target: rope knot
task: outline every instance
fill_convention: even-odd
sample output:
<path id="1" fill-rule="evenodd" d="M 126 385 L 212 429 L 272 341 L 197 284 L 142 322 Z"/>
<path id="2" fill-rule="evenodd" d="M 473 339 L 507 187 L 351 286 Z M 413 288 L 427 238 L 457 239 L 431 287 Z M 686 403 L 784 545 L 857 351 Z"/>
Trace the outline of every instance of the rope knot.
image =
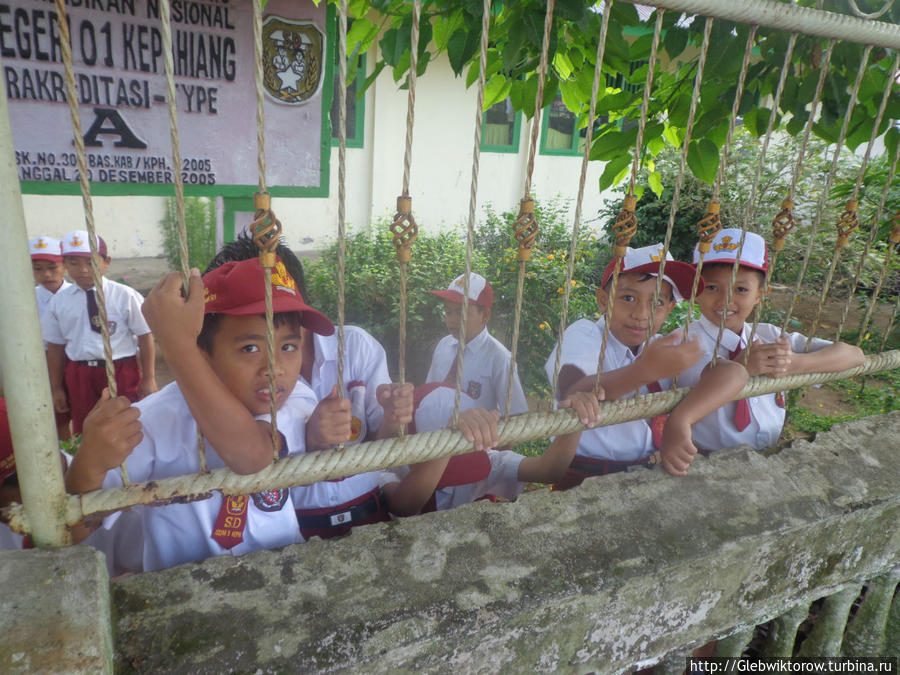
<path id="1" fill-rule="evenodd" d="M 518 243 L 518 259 L 523 262 L 528 261 L 531 255 L 531 249 L 535 240 L 538 230 L 538 225 L 534 213 L 534 203 L 533 199 L 526 197 L 521 200 L 520 205 L 520 212 L 515 222 L 513 223 L 514 235 Z"/>
<path id="2" fill-rule="evenodd" d="M 397 260 L 402 263 L 410 262 L 411 257 L 411 246 L 418 234 L 418 227 L 411 211 L 411 198 L 405 194 L 397 197 L 397 210 L 390 228 L 396 250 Z"/>
<path id="3" fill-rule="evenodd" d="M 701 254 L 705 254 L 710 250 L 711 244 L 717 233 L 721 230 L 722 226 L 720 218 L 720 204 L 716 199 L 709 202 L 706 213 L 698 223 L 698 237 L 699 235 L 698 249 Z"/>
<path id="4" fill-rule="evenodd" d="M 254 206 L 256 210 L 253 222 L 250 226 L 250 230 L 253 234 L 253 241 L 259 249 L 260 264 L 265 268 L 271 268 L 275 266 L 276 252 L 282 230 L 282 225 L 271 209 L 271 198 L 268 192 L 256 192 L 254 196 Z"/>
<path id="5" fill-rule="evenodd" d="M 787 234 L 791 232 L 796 225 L 793 213 L 795 203 L 789 199 L 785 199 L 782 203 L 781 210 L 775 217 L 772 223 L 773 237 L 772 248 L 776 251 L 781 251 L 784 247 Z"/>
<path id="6" fill-rule="evenodd" d="M 637 200 L 635 195 L 631 194 L 627 194 L 624 199 L 623 206 L 613 227 L 616 242 L 614 252 L 617 257 L 624 257 L 627 247 L 637 230 L 637 222 L 634 211 L 635 212 Z"/>
<path id="7" fill-rule="evenodd" d="M 836 226 L 838 231 L 838 237 L 836 245 L 839 248 L 843 248 L 848 243 L 850 235 L 859 227 L 859 221 L 857 212 L 858 204 L 858 200 L 849 200 L 846 205 L 843 213 L 842 213 Z"/>

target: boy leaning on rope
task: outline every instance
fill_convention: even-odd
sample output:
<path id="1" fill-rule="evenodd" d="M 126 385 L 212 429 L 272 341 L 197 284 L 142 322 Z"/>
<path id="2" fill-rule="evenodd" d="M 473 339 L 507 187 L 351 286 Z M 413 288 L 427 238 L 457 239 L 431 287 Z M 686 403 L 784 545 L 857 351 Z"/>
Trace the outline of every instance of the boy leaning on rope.
<path id="1" fill-rule="evenodd" d="M 639 248 L 628 247 L 624 256 L 613 258 L 603 271 L 602 282 L 596 293 L 601 318 L 595 322 L 583 318 L 569 326 L 563 335 L 556 397 L 561 400 L 576 391 L 591 391 L 596 386 L 598 362 L 605 331 L 609 328 L 600 381 L 607 401 L 669 389 L 673 377 L 697 362 L 701 356 L 699 344 L 695 340 L 684 341 L 680 330 L 665 337 L 656 334 L 676 302 L 690 296 L 694 273 L 692 266 L 666 258 L 659 298 L 654 302 L 663 247 L 658 244 Z M 662 428 L 652 428 L 650 420 L 637 420 L 583 431 L 575 457 L 565 477 L 555 485 L 555 489 L 567 489 L 578 485 L 587 477 L 612 473 L 648 463 L 658 446 L 665 469 L 675 475 L 683 475 L 696 449 L 691 441 L 691 426 L 706 415 L 731 400 L 745 385 L 748 377 L 745 369 L 738 364 L 726 361 L 705 370 L 692 391 L 671 411 Z M 551 384 L 556 363 L 555 346 L 544 367 Z M 612 284 L 616 264 L 620 270 L 614 294 Z M 606 311 L 612 305 L 608 325 Z M 647 335 L 653 336 L 645 347 Z"/>
<path id="2" fill-rule="evenodd" d="M 758 323 L 752 344 L 750 340 L 754 325 L 746 321 L 760 302 L 768 268 L 768 256 L 765 240 L 758 234 L 747 232 L 740 248 L 742 230 L 728 227 L 720 231 L 712 241 L 709 252 L 705 254 L 701 272 L 705 287 L 697 298 L 702 317 L 689 325 L 689 334 L 699 343 L 703 358 L 683 372 L 679 380 L 680 386 L 692 386 L 697 383 L 704 368 L 716 354 L 720 360 L 745 363 L 750 376 L 763 375 L 773 378 L 812 372 L 837 372 L 864 364 L 864 354 L 858 347 L 794 333 L 784 333 L 776 326 L 766 323 Z M 693 428 L 693 442 L 702 451 L 707 452 L 742 444 L 762 449 L 777 443 L 785 420 L 785 399 L 782 393 L 772 393 L 728 403 L 705 416 Z M 730 300 L 726 303 L 735 260 L 739 261 Z M 725 327 L 718 347 L 717 341 L 724 314 Z M 699 261 L 699 252 L 695 247 L 694 258 L 695 266 Z"/>

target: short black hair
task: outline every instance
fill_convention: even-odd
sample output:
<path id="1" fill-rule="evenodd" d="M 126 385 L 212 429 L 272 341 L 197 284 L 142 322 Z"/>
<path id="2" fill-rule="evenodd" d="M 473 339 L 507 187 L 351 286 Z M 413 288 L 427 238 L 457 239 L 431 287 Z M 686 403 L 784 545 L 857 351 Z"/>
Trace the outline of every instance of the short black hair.
<path id="1" fill-rule="evenodd" d="M 200 333 L 197 338 L 197 344 L 201 349 L 209 354 L 212 353 L 213 340 L 221 323 L 222 317 L 229 316 L 225 314 L 211 313 L 204 315 L 203 325 Z M 299 333 L 302 320 L 302 313 L 298 311 L 282 312 L 273 314 L 273 326 L 277 328 L 284 324 L 288 325 Z"/>
<path id="2" fill-rule="evenodd" d="M 259 249 L 253 239 L 252 234 L 245 229 L 236 237 L 235 241 L 226 243 L 212 259 L 204 271 L 205 274 L 229 262 L 242 261 L 259 257 Z M 285 243 L 283 238 L 280 238 L 276 253 L 284 264 L 286 270 L 294 280 L 303 299 L 308 303 L 309 299 L 305 285 L 303 267 L 301 262 Z"/>

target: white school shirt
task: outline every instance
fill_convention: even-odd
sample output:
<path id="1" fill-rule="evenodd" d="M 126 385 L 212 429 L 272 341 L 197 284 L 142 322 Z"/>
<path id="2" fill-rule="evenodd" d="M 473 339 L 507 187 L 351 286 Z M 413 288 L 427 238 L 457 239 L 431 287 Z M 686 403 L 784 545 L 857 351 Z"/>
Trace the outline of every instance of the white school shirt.
<path id="1" fill-rule="evenodd" d="M 66 356 L 72 361 L 83 361 L 105 359 L 102 334 L 92 331 L 88 314 L 86 292 L 75 283 L 53 295 L 41 320 L 42 335 L 46 342 L 65 345 Z M 104 278 L 102 282 L 105 295 L 111 347 L 114 360 L 134 356 L 137 351 L 133 337 L 150 333 L 150 329 L 141 312 L 143 296 L 131 287 Z"/>
<path id="2" fill-rule="evenodd" d="M 35 287 L 36 301 L 39 317 L 39 321 L 41 321 L 47 309 L 48 304 L 55 294 L 50 291 L 44 286 L 39 284 Z M 69 281 L 63 280 L 61 286 L 56 290 L 59 292 L 72 285 Z M 47 343 L 46 339 L 44 339 L 44 343 L 45 349 Z"/>
<path id="3" fill-rule="evenodd" d="M 344 326 L 344 394 L 351 402 L 352 425 L 355 436 L 352 442 L 364 441 L 367 434 L 380 428 L 383 417 L 383 410 L 377 401 L 376 390 L 379 385 L 391 383 L 384 349 L 377 340 L 364 330 L 354 326 Z M 302 510 L 340 506 L 379 487 L 379 477 L 382 471 L 372 471 L 332 481 L 323 481 L 311 485 L 292 488 L 291 493 L 295 508 Z M 309 385 L 320 401 L 328 397 L 338 378 L 338 335 L 325 336 L 313 333 L 315 356 L 310 383 L 301 375 L 301 381 Z"/>
<path id="4" fill-rule="evenodd" d="M 476 337 L 466 343 L 464 354 L 463 373 L 461 388 L 463 392 L 476 401 L 478 407 L 498 410 L 502 416 L 505 412 L 507 388 L 511 358 L 511 352 L 491 335 L 486 327 Z M 435 349 L 425 382 L 439 382 L 446 381 L 455 387 L 456 379 L 456 370 L 450 373 L 458 353 L 458 340 L 456 336 L 448 335 L 442 338 Z M 513 386 L 510 404 L 510 414 L 515 415 L 527 412 L 528 407 L 517 372 L 513 376 Z"/>
<path id="5" fill-rule="evenodd" d="M 487 495 L 494 495 L 513 500 L 524 490 L 524 484 L 518 480 L 518 468 L 524 456 L 509 450 L 500 451 L 491 449 L 487 451 L 491 466 L 489 474 L 482 480 L 463 485 L 441 488 L 435 491 L 435 502 L 436 510 L 448 510 L 476 500 Z M 416 432 L 436 431 L 449 425 L 453 414 L 455 395 L 455 390 L 450 387 L 438 387 L 425 396 L 421 401 L 415 412 Z M 478 402 L 465 394 L 460 394 L 460 411 L 481 407 Z M 402 466 L 396 475 L 405 476 L 409 469 Z"/>
<path id="6" fill-rule="evenodd" d="M 773 393 L 748 398 L 751 422 L 743 431 L 738 431 L 734 424 L 737 402 L 729 402 L 696 423 L 692 429 L 692 439 L 697 448 L 706 451 L 714 451 L 742 444 L 747 444 L 758 450 L 773 446 L 780 436 L 785 418 L 785 408 L 777 403 L 778 394 Z M 696 385 L 704 368 L 711 362 L 719 332 L 720 324 L 702 317 L 689 325 L 689 334 L 698 338 L 703 354 L 702 360 L 679 375 L 679 386 L 688 387 Z M 726 327 L 717 353 L 719 358 L 730 359 L 729 353 L 739 347 L 746 347 L 752 330 L 752 324 L 744 323 L 740 336 Z M 781 335 L 781 329 L 771 324 L 759 323 L 754 337 L 767 344 L 772 343 Z M 786 333 L 792 352 L 805 352 L 808 338 L 800 333 Z M 828 340 L 813 338 L 810 343 L 810 351 L 816 351 L 831 344 Z"/>
<path id="7" fill-rule="evenodd" d="M 225 549 L 212 539 L 212 531 L 224 499 L 217 490 L 208 499 L 190 503 L 140 508 L 143 530 L 143 571 L 156 570 L 220 555 L 242 555 L 253 551 L 279 547 L 303 541 L 288 490 L 259 492 L 248 501 L 243 541 L 230 549 Z M 196 425 L 177 383 L 173 382 L 154 394 L 134 404 L 141 412 L 143 439 L 125 461 L 129 477 L 134 483 L 198 472 L 199 468 L 197 450 Z M 288 455 L 304 450 L 305 423 L 316 404 L 315 395 L 299 381 L 290 397 L 278 411 L 277 426 L 286 439 Z M 211 470 L 223 467 L 225 463 L 207 441 L 206 446 L 207 467 Z M 103 487 L 121 486 L 121 476 L 118 468 L 108 471 Z M 104 520 L 104 527 L 111 528 L 117 513 Z M 268 415 L 259 415 L 256 419 L 267 419 Z"/>
<path id="8" fill-rule="evenodd" d="M 577 455 L 591 458 L 625 462 L 640 460 L 654 451 L 651 428 L 647 420 L 641 419 L 593 429 L 585 429 L 581 434 Z M 575 366 L 586 375 L 596 375 L 605 324 L 605 316 L 595 322 L 585 319 L 579 320 L 569 326 L 564 333 L 560 362 L 560 370 L 567 365 Z M 643 344 L 636 355 L 622 343 L 610 332 L 608 336 L 602 371 L 612 371 L 633 364 L 643 349 Z M 552 387 L 556 356 L 556 344 L 545 365 L 545 370 Z M 647 387 L 643 386 L 638 390 L 622 398 L 628 398 L 649 393 Z M 658 381 L 663 390 L 667 389 L 672 380 L 665 379 Z M 654 335 L 652 340 L 658 339 L 660 335 Z"/>

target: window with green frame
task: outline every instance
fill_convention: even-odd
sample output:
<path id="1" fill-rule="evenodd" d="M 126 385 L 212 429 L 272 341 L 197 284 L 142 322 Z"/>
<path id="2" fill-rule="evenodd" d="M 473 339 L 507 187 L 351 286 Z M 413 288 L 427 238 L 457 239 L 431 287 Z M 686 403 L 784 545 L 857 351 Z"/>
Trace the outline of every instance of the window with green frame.
<path id="1" fill-rule="evenodd" d="M 487 152 L 510 153 L 518 153 L 519 145 L 521 121 L 521 114 L 513 109 L 510 99 L 508 98 L 493 105 L 484 112 L 481 142 L 481 150 Z"/>
<path id="2" fill-rule="evenodd" d="M 345 120 L 346 124 L 346 147 L 362 148 L 364 137 L 364 97 L 357 97 L 357 83 L 365 81 L 365 55 L 360 55 L 358 59 L 356 76 L 351 84 L 347 88 Z M 338 95 L 339 79 L 337 63 L 335 65 L 333 94 L 330 115 L 332 134 L 332 145 L 336 147 L 339 143 L 338 128 Z"/>

